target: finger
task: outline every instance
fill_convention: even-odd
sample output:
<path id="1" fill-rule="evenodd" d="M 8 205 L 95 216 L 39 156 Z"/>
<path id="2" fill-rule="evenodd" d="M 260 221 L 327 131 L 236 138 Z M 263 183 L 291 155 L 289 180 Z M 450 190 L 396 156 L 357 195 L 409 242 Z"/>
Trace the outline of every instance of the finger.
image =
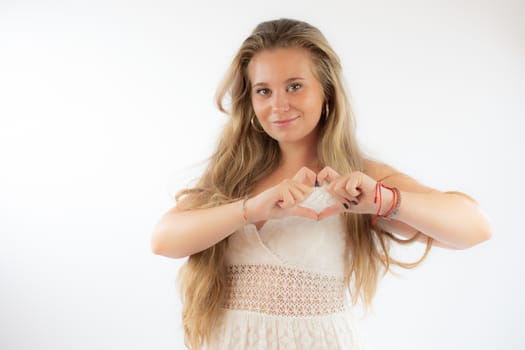
<path id="1" fill-rule="evenodd" d="M 297 182 L 293 180 L 285 180 L 281 185 L 281 191 L 279 195 L 279 200 L 277 201 L 277 205 L 282 208 L 288 208 L 303 200 L 313 191 L 313 187 L 308 185 Z"/>
<path id="2" fill-rule="evenodd" d="M 288 187 L 281 192 L 280 199 L 277 203 L 277 205 L 281 208 L 285 209 L 290 207 L 294 205 L 295 201 L 292 194 L 289 189 Z"/>
<path id="3" fill-rule="evenodd" d="M 306 198 L 306 197 L 312 193 L 314 188 L 312 186 L 300 183 L 296 183 L 296 188 L 298 188 L 300 190 L 304 197 L 302 199 Z"/>
<path id="4" fill-rule="evenodd" d="M 337 202 L 338 203 L 333 205 L 341 210 L 342 211 L 346 211 L 351 210 L 359 204 L 358 200 L 354 198 L 350 198 L 343 196 L 340 195 L 336 193 L 337 194 L 332 194 L 332 195 Z"/>
<path id="5" fill-rule="evenodd" d="M 290 215 L 296 216 L 300 216 L 310 218 L 316 220 L 318 220 L 318 216 L 317 212 L 310 208 L 306 208 L 301 206 L 295 206 L 290 209 Z"/>
<path id="6" fill-rule="evenodd" d="M 345 182 L 345 178 L 341 177 L 338 177 L 328 184 L 328 186 L 326 187 L 329 192 L 333 194 L 339 193 L 341 188 L 344 186 Z"/>
<path id="7" fill-rule="evenodd" d="M 344 188 L 335 188 L 330 192 L 334 198 L 336 198 L 339 202 L 343 203 L 347 203 L 350 205 L 358 205 L 360 200 L 359 197 L 355 197 L 350 195 L 349 194 Z"/>
<path id="8" fill-rule="evenodd" d="M 341 176 L 335 171 L 335 170 L 328 166 L 327 166 L 321 170 L 317 175 L 317 180 L 319 184 L 319 186 L 321 186 L 326 182 L 330 183 L 331 182 Z"/>
<path id="9" fill-rule="evenodd" d="M 360 188 L 362 181 L 362 177 L 360 173 L 356 172 L 353 172 L 346 182 L 345 187 L 344 187 L 346 192 L 352 197 L 357 198 L 361 194 L 361 190 Z"/>
<path id="10" fill-rule="evenodd" d="M 317 174 L 313 171 L 310 169 L 306 167 L 302 167 L 294 176 L 292 179 L 293 180 L 300 183 L 308 185 L 312 187 L 315 185 Z"/>
<path id="11" fill-rule="evenodd" d="M 348 210 L 358 205 L 359 203 L 359 199 L 351 196 L 346 192 L 345 188 L 346 178 L 339 178 L 327 186 L 327 189 L 334 199 L 338 202 L 343 206 L 344 210 Z M 338 206 L 340 205 L 335 205 Z"/>
<path id="12" fill-rule="evenodd" d="M 327 191 L 338 201 L 342 203 L 346 202 L 350 203 L 352 199 L 350 198 L 344 189 L 345 179 L 340 177 L 333 182 L 328 185 L 327 187 Z"/>
<path id="13" fill-rule="evenodd" d="M 293 198 L 295 204 L 296 203 L 301 202 L 307 195 L 304 188 L 301 188 L 301 184 L 296 184 L 295 186 L 291 186 L 289 189 L 290 192 Z M 303 185 L 304 186 L 308 187 L 309 186 Z"/>
<path id="14" fill-rule="evenodd" d="M 327 217 L 340 214 L 346 211 L 346 209 L 342 204 L 338 203 L 328 207 L 322 210 L 318 215 L 318 219 L 321 220 Z"/>
<path id="15" fill-rule="evenodd" d="M 335 197 L 339 198 L 340 202 L 343 199 L 352 204 L 356 206 L 359 202 L 359 197 L 361 194 L 360 188 L 355 184 L 360 183 L 355 179 L 355 175 L 350 174 L 344 177 L 341 177 L 336 180 L 328 185 L 327 190 Z"/>

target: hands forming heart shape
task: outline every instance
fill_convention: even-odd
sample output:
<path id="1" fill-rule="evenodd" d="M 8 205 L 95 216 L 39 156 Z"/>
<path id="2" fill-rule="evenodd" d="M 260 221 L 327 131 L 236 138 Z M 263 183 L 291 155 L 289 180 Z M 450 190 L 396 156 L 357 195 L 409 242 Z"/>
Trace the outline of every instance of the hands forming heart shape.
<path id="1" fill-rule="evenodd" d="M 247 200 L 246 204 L 248 221 L 254 222 L 289 216 L 302 216 L 316 220 L 320 220 L 329 216 L 347 212 L 366 214 L 377 213 L 378 205 L 374 200 L 376 181 L 362 172 L 355 171 L 345 175 L 340 175 L 332 168 L 326 167 L 317 174 L 304 166 L 292 179 L 288 179 Z M 385 191 L 385 200 L 392 202 L 390 191 Z"/>

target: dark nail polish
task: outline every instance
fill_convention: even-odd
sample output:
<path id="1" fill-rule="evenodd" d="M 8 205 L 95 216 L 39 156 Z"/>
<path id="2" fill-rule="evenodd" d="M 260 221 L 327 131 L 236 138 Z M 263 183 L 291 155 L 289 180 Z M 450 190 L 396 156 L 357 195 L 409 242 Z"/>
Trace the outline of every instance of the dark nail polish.
<path id="1" fill-rule="evenodd" d="M 359 204 L 356 200 L 352 200 L 351 204 L 352 203 L 354 205 L 358 205 Z"/>
<path id="2" fill-rule="evenodd" d="M 343 203 L 343 205 L 345 209 L 349 209 L 349 205 L 347 203 Z"/>

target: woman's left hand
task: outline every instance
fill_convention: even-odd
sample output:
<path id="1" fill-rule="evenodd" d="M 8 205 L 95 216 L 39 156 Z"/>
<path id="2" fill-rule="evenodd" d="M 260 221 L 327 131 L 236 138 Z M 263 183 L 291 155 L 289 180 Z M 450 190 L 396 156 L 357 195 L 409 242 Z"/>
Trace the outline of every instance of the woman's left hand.
<path id="1" fill-rule="evenodd" d="M 319 215 L 319 219 L 346 212 L 365 214 L 376 214 L 378 210 L 380 202 L 379 198 L 374 202 L 377 181 L 362 172 L 356 171 L 342 176 L 330 167 L 326 167 L 318 173 L 317 178 L 320 186 L 327 184 L 327 189 L 339 203 L 325 208 Z M 381 213 L 385 212 L 391 205 L 393 198 L 393 193 L 389 190 L 382 190 L 382 202 Z"/>

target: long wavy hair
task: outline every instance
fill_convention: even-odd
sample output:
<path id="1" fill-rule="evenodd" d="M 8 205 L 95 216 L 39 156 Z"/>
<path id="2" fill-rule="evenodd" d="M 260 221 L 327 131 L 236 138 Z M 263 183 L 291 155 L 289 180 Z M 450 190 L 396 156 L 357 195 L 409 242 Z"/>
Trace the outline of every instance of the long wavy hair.
<path id="1" fill-rule="evenodd" d="M 251 102 L 251 86 L 248 73 L 248 66 L 254 55 L 262 50 L 281 48 L 305 48 L 310 52 L 316 76 L 323 86 L 325 100 L 328 105 L 328 115 L 323 115 L 319 124 L 319 135 L 317 156 L 321 166 L 329 166 L 342 174 L 364 170 L 363 156 L 356 142 L 354 118 L 345 90 L 340 60 L 321 32 L 310 24 L 292 19 L 281 19 L 260 23 L 242 44 L 217 91 L 216 102 L 219 109 L 230 116 L 207 168 L 195 187 L 180 191 L 176 197 L 178 209 L 185 210 L 213 207 L 237 201 L 250 193 L 256 184 L 274 171 L 280 162 L 280 154 L 278 143 L 266 134 L 255 129 L 250 122 L 255 115 Z M 179 283 L 183 306 L 182 316 L 186 347 L 200 350 L 210 339 L 215 322 L 220 322 L 223 309 L 222 304 L 226 287 L 224 258 L 227 245 L 227 238 L 213 246 L 190 256 L 179 272 Z M 429 240 L 423 257 L 414 263 L 404 263 L 392 258 L 389 254 L 391 242 L 409 243 L 416 239 L 401 240 L 371 224 L 371 215 L 360 215 L 344 213 L 344 221 L 346 230 L 345 279 L 354 305 L 360 298 L 364 305 L 370 305 L 380 275 L 389 271 L 392 265 L 410 268 L 420 263 L 427 255 L 431 244 Z"/>

